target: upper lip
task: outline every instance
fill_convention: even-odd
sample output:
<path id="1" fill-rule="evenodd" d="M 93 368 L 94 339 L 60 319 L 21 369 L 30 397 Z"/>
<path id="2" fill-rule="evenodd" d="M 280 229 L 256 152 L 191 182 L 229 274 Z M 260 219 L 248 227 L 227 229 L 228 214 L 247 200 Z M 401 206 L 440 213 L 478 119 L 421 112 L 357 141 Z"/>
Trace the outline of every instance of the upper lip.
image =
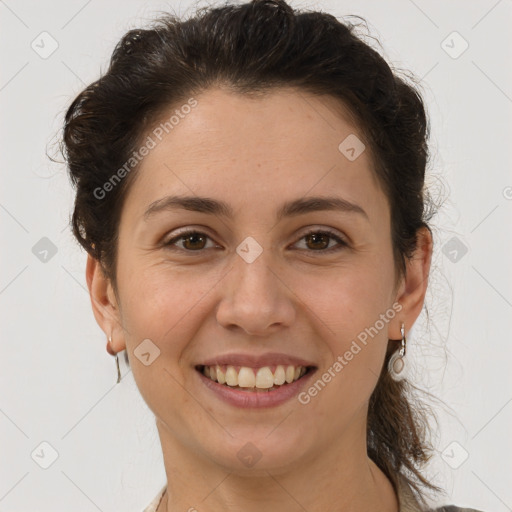
<path id="1" fill-rule="evenodd" d="M 241 366 L 257 368 L 274 365 L 288 365 L 310 367 L 316 366 L 311 362 L 298 357 L 282 353 L 270 352 L 258 355 L 250 354 L 234 353 L 219 355 L 204 361 L 200 364 L 206 366 L 224 365 Z"/>

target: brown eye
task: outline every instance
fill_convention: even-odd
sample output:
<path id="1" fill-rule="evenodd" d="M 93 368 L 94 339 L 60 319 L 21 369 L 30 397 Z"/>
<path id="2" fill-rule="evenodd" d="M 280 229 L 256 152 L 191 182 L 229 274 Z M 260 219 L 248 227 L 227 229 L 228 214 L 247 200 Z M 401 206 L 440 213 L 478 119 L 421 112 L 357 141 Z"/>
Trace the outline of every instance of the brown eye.
<path id="1" fill-rule="evenodd" d="M 204 233 L 196 231 L 186 231 L 173 238 L 163 245 L 172 249 L 176 248 L 191 252 L 195 252 L 200 251 L 205 248 L 207 241 L 210 237 Z M 176 244 L 181 242 L 182 243 L 181 247 Z"/>
<path id="2" fill-rule="evenodd" d="M 206 241 L 206 237 L 201 234 L 197 233 L 193 233 L 182 237 L 184 243 L 184 247 L 191 250 L 204 248 Z"/>
<path id="3" fill-rule="evenodd" d="M 312 244 L 311 248 L 316 249 L 325 249 L 329 246 L 330 237 L 323 233 L 314 233 L 305 236 L 306 242 Z"/>
<path id="4" fill-rule="evenodd" d="M 348 244 L 341 238 L 333 232 L 329 231 L 312 230 L 304 235 L 300 240 L 305 240 L 306 251 L 308 249 L 312 252 L 319 252 L 328 253 L 339 250 Z M 329 247 L 330 243 L 333 239 L 337 244 L 337 246 Z"/>

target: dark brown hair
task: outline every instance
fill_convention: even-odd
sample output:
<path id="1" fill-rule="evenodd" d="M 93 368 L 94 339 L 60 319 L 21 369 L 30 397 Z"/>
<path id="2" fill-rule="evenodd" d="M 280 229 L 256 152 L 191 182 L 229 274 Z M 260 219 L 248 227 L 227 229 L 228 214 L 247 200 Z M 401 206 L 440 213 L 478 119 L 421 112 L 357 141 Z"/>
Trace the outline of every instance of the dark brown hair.
<path id="1" fill-rule="evenodd" d="M 283 0 L 255 0 L 247 4 L 198 9 L 193 17 L 183 21 L 166 12 L 151 27 L 128 31 L 116 46 L 106 73 L 79 94 L 66 112 L 63 136 L 63 150 L 76 193 L 72 224 L 74 235 L 87 252 L 99 261 L 116 290 L 116 253 L 119 221 L 126 193 L 136 176 L 136 166 L 104 198 L 95 193 L 121 168 L 140 145 L 147 132 L 170 108 L 214 86 L 222 85 L 237 94 L 264 94 L 278 87 L 293 87 L 300 91 L 333 97 L 351 113 L 371 154 L 376 175 L 389 200 L 394 258 L 398 277 L 404 276 L 406 259 L 411 257 L 416 247 L 417 233 L 430 219 L 424 182 L 428 153 L 427 143 L 429 127 L 422 99 L 416 88 L 392 70 L 380 54 L 356 34 L 355 25 L 341 22 L 329 13 L 295 11 Z M 407 381 L 395 382 L 388 375 L 387 364 L 393 350 L 388 350 L 380 378 L 369 402 L 367 436 L 368 454 L 392 481 L 400 472 L 423 500 L 420 483 L 431 490 L 440 490 L 423 477 L 419 469 L 430 458 L 431 446 L 427 438 L 427 416 L 421 407 L 412 406 L 411 386 Z"/>

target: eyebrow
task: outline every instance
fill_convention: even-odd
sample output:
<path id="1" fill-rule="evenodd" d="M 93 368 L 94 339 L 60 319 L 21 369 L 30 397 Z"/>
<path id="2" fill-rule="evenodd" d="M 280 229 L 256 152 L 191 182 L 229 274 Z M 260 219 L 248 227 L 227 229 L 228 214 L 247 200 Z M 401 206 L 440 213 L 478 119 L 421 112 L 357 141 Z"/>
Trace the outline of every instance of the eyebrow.
<path id="1" fill-rule="evenodd" d="M 231 206 L 226 202 L 206 197 L 190 196 L 166 196 L 150 204 L 143 216 L 145 222 L 154 215 L 160 212 L 169 211 L 180 209 L 219 216 L 231 219 L 234 217 L 234 212 Z M 320 196 L 316 197 L 301 198 L 284 203 L 278 211 L 276 216 L 277 222 L 286 217 L 292 217 L 318 211 L 340 211 L 346 213 L 354 213 L 359 214 L 369 220 L 368 216 L 364 209 L 358 205 L 338 197 L 328 196 Z"/>

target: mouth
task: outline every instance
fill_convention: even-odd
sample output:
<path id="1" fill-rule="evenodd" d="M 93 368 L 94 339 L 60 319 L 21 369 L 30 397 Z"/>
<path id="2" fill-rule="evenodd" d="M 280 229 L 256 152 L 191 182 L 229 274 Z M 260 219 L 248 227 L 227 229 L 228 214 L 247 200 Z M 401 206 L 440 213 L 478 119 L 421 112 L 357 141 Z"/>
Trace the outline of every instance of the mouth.
<path id="1" fill-rule="evenodd" d="M 251 393 L 267 393 L 291 386 L 295 388 L 294 383 L 314 373 L 317 368 L 316 366 L 288 365 L 275 365 L 260 367 L 250 367 L 230 365 L 196 365 L 195 370 L 203 376 L 209 379 L 218 385 L 235 390 Z"/>

